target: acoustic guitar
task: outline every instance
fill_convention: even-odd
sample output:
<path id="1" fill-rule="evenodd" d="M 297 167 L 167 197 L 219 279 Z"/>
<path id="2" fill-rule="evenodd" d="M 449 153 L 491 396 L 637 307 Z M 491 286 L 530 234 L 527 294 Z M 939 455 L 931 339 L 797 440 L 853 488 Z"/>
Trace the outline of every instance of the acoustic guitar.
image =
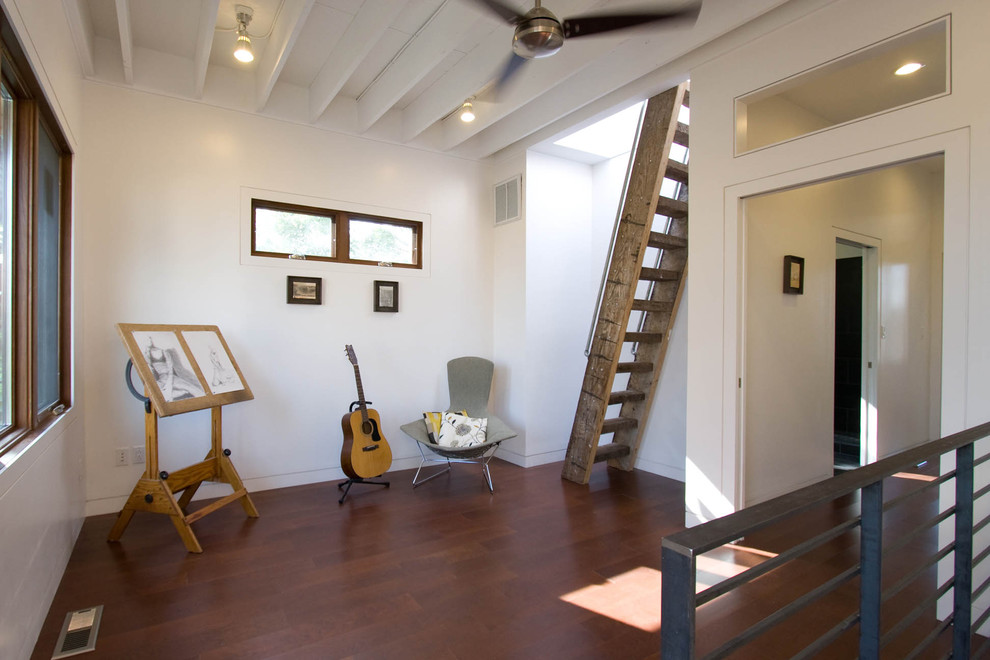
<path id="1" fill-rule="evenodd" d="M 342 427 L 344 439 L 341 454 L 341 466 L 346 475 L 353 479 L 362 479 L 376 477 L 386 472 L 391 465 L 392 457 L 390 448 L 381 431 L 381 424 L 378 412 L 367 407 L 356 355 L 351 345 L 346 345 L 345 351 L 354 369 L 358 398 L 355 404 L 359 407 L 344 415 L 342 419 Z"/>

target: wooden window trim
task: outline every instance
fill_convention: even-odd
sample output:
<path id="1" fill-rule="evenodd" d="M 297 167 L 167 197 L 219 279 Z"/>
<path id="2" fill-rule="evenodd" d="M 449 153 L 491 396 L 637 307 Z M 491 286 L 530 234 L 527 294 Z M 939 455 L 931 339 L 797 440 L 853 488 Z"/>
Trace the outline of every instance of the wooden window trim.
<path id="1" fill-rule="evenodd" d="M 13 398 L 10 425 L 0 433 L 0 455 L 11 453 L 16 456 L 21 447 L 46 431 L 71 404 L 72 373 L 71 340 L 72 167 L 73 163 L 71 149 L 39 82 L 34 78 L 30 64 L 19 43 L 5 12 L 0 9 L 0 69 L 3 81 L 14 97 L 13 136 L 13 182 L 11 236 L 12 273 L 11 332 L 11 383 L 5 384 Z M 35 196 L 38 174 L 39 137 L 44 129 L 59 153 L 59 252 L 58 295 L 59 333 L 57 362 L 59 371 L 58 401 L 39 412 L 36 408 L 37 360 L 35 339 L 38 272 L 36 267 Z"/>
<path id="2" fill-rule="evenodd" d="M 325 217 L 332 217 L 334 221 L 335 243 L 334 257 L 329 257 L 305 255 L 305 261 L 377 266 L 382 262 L 349 258 L 349 225 L 352 220 L 365 220 L 383 224 L 410 228 L 414 231 L 416 239 L 413 248 L 414 264 L 392 263 L 390 267 L 423 270 L 423 245 L 424 223 L 420 221 L 398 218 L 393 218 L 366 213 L 302 205 L 265 199 L 251 198 L 250 239 L 250 256 L 286 259 L 290 259 L 290 255 L 282 253 L 259 251 L 256 244 L 256 213 L 259 208 L 300 213 Z"/>

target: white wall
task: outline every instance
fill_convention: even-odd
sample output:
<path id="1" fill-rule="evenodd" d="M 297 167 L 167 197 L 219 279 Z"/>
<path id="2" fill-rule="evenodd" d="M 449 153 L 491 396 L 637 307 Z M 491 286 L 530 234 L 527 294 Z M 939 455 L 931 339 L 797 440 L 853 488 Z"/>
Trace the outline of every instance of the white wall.
<path id="1" fill-rule="evenodd" d="M 418 464 L 418 449 L 397 427 L 447 403 L 446 361 L 460 355 L 493 355 L 493 309 L 489 171 L 486 165 L 115 87 L 88 82 L 83 91 L 88 148 L 79 159 L 78 234 L 85 338 L 81 351 L 87 414 L 86 439 L 88 514 L 118 510 L 141 472 L 141 466 L 112 467 L 112 448 L 143 444 L 143 413 L 121 383 L 126 354 L 113 326 L 119 322 L 216 324 L 221 328 L 256 398 L 224 408 L 224 441 L 249 491 L 340 477 L 341 418 L 356 395 L 353 371 L 343 352 L 345 343 L 355 346 L 366 394 L 380 413 L 397 469 Z M 269 266 L 243 265 L 238 247 L 247 212 L 240 198 L 244 186 L 429 215 L 425 250 L 429 267 L 425 271 L 274 261 Z M 202 460 L 209 444 L 209 413 L 205 411 L 160 420 L 161 468 L 171 470 Z M 285 305 L 286 275 L 322 276 L 324 303 L 320 307 Z M 376 278 L 400 281 L 400 312 L 394 315 L 372 312 L 372 283 Z M 204 488 L 204 497 L 224 491 Z"/>
<path id="2" fill-rule="evenodd" d="M 945 151 L 944 258 L 941 433 L 946 434 L 990 418 L 990 352 L 987 347 L 990 313 L 985 303 L 990 287 L 990 269 L 980 255 L 990 248 L 990 228 L 977 220 L 990 212 L 990 190 L 967 184 L 990 176 L 990 119 L 984 109 L 990 98 L 978 63 L 990 56 L 982 28 L 990 22 L 990 4 L 969 0 L 933 3 L 919 1 L 859 3 L 842 0 L 695 69 L 692 74 L 691 314 L 688 347 L 688 518 L 693 522 L 730 511 L 741 504 L 739 428 L 741 408 L 735 381 L 740 375 L 741 198 L 936 152 Z M 736 158 L 732 153 L 734 123 L 732 99 L 753 90 L 952 11 L 953 90 L 949 96 L 804 137 Z"/>
<path id="3" fill-rule="evenodd" d="M 939 322 L 941 310 L 931 304 L 932 272 L 940 273 L 941 242 L 931 240 L 934 230 L 941 237 L 942 169 L 933 158 L 837 180 L 745 200 L 746 274 L 744 294 L 746 341 L 743 369 L 745 420 L 745 503 L 749 505 L 832 476 L 833 452 L 834 277 L 836 235 L 842 230 L 880 245 L 880 323 L 885 329 L 875 367 L 878 383 L 877 458 L 881 458 L 939 436 L 930 436 L 931 377 L 930 327 Z M 781 260 L 786 253 L 805 257 L 805 283 L 803 296 L 781 293 Z"/>
<path id="4" fill-rule="evenodd" d="M 45 433 L 5 454 L 0 469 L 0 552 L 0 658 L 26 658 L 30 656 L 82 523 L 84 495 L 81 405 L 83 394 L 79 386 L 79 361 L 73 360 L 73 406 Z M 2 0 L 2 4 L 39 80 L 74 151 L 79 154 L 81 137 L 80 107 L 81 78 L 61 4 L 58 0 Z M 78 306 L 73 307 L 73 321 L 76 341 L 72 354 L 78 355 Z M 78 279 L 74 278 L 73 287 L 79 289 Z"/>
<path id="5" fill-rule="evenodd" d="M 595 276 L 588 267 L 591 258 L 592 172 L 590 166 L 531 151 L 527 156 L 526 237 L 526 347 L 527 365 L 527 465 L 563 460 L 584 375 L 583 349 L 593 302 L 589 298 L 589 282 Z"/>

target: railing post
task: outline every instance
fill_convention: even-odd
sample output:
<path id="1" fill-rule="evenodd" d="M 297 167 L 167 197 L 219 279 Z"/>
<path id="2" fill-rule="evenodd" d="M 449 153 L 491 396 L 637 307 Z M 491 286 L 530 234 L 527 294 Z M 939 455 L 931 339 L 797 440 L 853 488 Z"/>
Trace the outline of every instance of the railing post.
<path id="1" fill-rule="evenodd" d="M 662 578 L 661 589 L 661 657 L 665 660 L 689 660 L 694 658 L 695 626 L 695 558 L 693 554 L 683 554 L 676 549 L 668 547 L 664 538 L 661 561 Z"/>
<path id="2" fill-rule="evenodd" d="M 953 614 L 953 658 L 961 659 L 970 657 L 972 579 L 974 457 L 974 444 L 970 443 L 956 450 L 954 575 L 953 592 L 954 609 Z"/>
<path id="3" fill-rule="evenodd" d="M 874 659 L 879 658 L 880 622 L 882 579 L 883 483 L 881 479 L 861 489 L 860 552 L 860 618 L 859 659 Z"/>

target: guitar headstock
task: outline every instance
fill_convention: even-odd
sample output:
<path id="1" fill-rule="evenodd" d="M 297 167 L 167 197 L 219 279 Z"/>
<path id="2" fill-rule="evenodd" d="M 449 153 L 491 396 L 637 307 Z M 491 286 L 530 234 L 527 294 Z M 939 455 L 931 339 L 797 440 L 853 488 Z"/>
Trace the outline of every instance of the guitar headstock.
<path id="1" fill-rule="evenodd" d="M 358 362 L 357 361 L 356 355 L 351 345 L 345 345 L 345 352 L 349 360 L 352 365 L 357 366 Z"/>

